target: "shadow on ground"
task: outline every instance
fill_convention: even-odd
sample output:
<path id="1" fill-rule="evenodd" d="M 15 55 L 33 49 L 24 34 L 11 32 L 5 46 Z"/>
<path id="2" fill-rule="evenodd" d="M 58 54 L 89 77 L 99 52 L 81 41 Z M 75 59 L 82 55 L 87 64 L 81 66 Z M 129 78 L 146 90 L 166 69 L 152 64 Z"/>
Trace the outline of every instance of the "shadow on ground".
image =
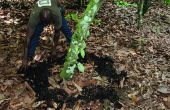
<path id="1" fill-rule="evenodd" d="M 84 100 L 82 101 L 88 102 L 96 100 L 98 100 L 102 102 L 104 99 L 109 99 L 117 108 L 121 108 L 121 104 L 117 101 L 119 101 L 119 97 L 116 92 L 111 86 L 111 85 L 106 86 L 96 85 L 92 85 L 84 87 L 82 89 L 81 93 L 76 96 L 71 96 L 63 89 L 56 89 L 58 88 L 53 89 L 49 89 L 50 83 L 49 85 L 48 78 L 51 74 L 49 70 L 50 66 L 54 64 L 62 65 L 63 64 L 65 59 L 65 55 L 63 56 L 52 61 L 50 57 L 47 61 L 31 64 L 28 68 L 26 72 L 25 71 L 23 75 L 24 80 L 27 81 L 36 93 L 37 101 L 44 100 L 48 101 L 47 102 L 47 106 L 49 107 L 51 106 L 49 102 L 53 100 L 54 101 L 58 103 L 58 108 L 56 109 L 61 109 L 61 108 L 65 102 L 69 107 L 73 106 L 78 100 Z M 113 61 L 114 60 L 109 57 L 100 57 L 96 56 L 93 54 L 87 54 L 87 56 L 83 59 L 79 59 L 79 61 L 83 63 L 87 63 L 90 61 L 94 61 L 95 69 L 99 74 L 99 75 L 108 77 L 108 78 L 112 85 L 114 83 L 119 84 L 120 82 L 123 78 L 127 78 L 127 73 L 123 71 L 119 74 L 116 73 L 116 69 L 113 68 Z M 19 71 L 18 74 L 20 74 L 24 72 Z M 59 82 L 58 83 L 62 83 L 62 80 Z"/>

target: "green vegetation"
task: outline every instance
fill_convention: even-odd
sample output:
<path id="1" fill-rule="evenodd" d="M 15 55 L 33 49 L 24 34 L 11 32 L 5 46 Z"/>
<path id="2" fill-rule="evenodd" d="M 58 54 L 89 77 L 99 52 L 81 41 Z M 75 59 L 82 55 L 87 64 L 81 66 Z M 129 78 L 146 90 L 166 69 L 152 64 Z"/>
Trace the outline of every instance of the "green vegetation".
<path id="1" fill-rule="evenodd" d="M 164 0 L 165 4 L 170 5 L 170 0 Z"/>
<path id="2" fill-rule="evenodd" d="M 70 13 L 68 14 L 67 14 L 65 18 L 68 20 L 71 20 L 69 19 L 73 20 L 78 23 L 81 18 L 78 16 L 78 13 Z"/>
<path id="3" fill-rule="evenodd" d="M 135 3 L 130 3 L 125 1 L 119 0 L 115 2 L 116 5 L 120 7 L 124 7 L 131 6 L 137 7 L 137 4 Z"/>
<path id="4" fill-rule="evenodd" d="M 72 20 L 77 23 L 81 20 L 81 16 L 78 16 L 78 13 L 70 13 L 66 15 L 66 19 L 68 20 Z M 99 19 L 95 19 L 95 18 L 92 20 L 92 24 L 98 25 L 101 24 L 101 20 Z"/>
<path id="5" fill-rule="evenodd" d="M 91 0 L 86 9 L 82 18 L 79 21 L 73 14 L 73 17 L 77 20 L 78 20 L 78 25 L 77 23 L 76 29 L 73 35 L 71 44 L 67 55 L 66 60 L 64 64 L 64 66 L 60 74 L 61 77 L 65 79 L 68 79 L 72 77 L 74 73 L 75 68 L 78 68 L 80 72 L 84 72 L 84 68 L 83 64 L 82 64 L 77 61 L 78 59 L 78 55 L 80 54 L 83 59 L 85 55 L 85 51 L 84 50 L 86 47 L 85 39 L 90 35 L 89 28 L 89 27 L 92 22 L 94 18 L 94 17 L 99 9 L 100 5 L 101 5 L 101 1 L 99 0 Z"/>

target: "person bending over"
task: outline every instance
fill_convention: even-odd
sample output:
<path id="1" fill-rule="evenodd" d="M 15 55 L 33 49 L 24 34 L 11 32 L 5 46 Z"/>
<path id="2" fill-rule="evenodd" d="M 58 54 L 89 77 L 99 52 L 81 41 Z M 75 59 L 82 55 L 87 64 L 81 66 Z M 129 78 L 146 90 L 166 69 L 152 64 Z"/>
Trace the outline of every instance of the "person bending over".
<path id="1" fill-rule="evenodd" d="M 36 48 L 39 42 L 40 37 L 41 33 L 42 32 L 44 27 L 50 24 L 53 24 L 54 26 L 54 35 L 53 39 L 54 43 L 52 49 L 52 53 L 56 54 L 56 45 L 59 39 L 60 33 L 61 30 L 70 44 L 71 41 L 72 33 L 64 17 L 64 9 L 61 5 L 58 0 L 38 0 L 35 5 L 30 15 L 30 16 L 27 27 L 27 37 L 25 45 L 24 57 L 23 62 L 23 67 L 26 68 L 28 64 L 28 61 L 31 61 L 34 55 L 35 51 Z"/>

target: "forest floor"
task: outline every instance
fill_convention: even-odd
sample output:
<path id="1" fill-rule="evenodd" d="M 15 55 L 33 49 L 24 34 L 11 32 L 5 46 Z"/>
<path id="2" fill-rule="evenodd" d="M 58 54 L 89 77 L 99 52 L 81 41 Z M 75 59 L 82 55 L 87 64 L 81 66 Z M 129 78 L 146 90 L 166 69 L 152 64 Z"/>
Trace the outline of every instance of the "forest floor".
<path id="1" fill-rule="evenodd" d="M 47 59 L 50 48 L 50 42 L 49 37 L 53 35 L 50 27 L 46 28 L 42 34 L 40 44 L 37 48 L 35 59 L 41 60 L 42 62 L 32 65 L 27 75 L 26 73 L 24 78 L 22 74 L 17 74 L 17 70 L 21 66 L 23 53 L 23 47 L 26 36 L 26 25 L 28 21 L 31 8 L 33 2 L 1 2 L 0 15 L 0 86 L 0 110 L 41 110 L 45 109 L 52 110 L 56 109 L 69 110 L 100 110 L 117 109 L 122 106 L 121 110 L 166 110 L 170 109 L 170 7 L 156 2 L 150 7 L 148 12 L 145 14 L 142 28 L 138 31 L 136 22 L 137 16 L 136 11 L 136 7 L 119 7 L 113 4 L 112 0 L 106 0 L 103 3 L 95 19 L 97 22 L 92 23 L 90 30 L 90 37 L 86 40 L 87 45 L 86 50 L 87 55 L 85 60 L 82 61 L 86 69 L 84 73 L 76 72 L 72 79 L 65 81 L 58 77 L 56 87 L 50 85 L 52 82 L 51 77 L 58 76 L 62 68 L 64 62 L 64 58 L 63 56 L 68 48 L 65 38 L 62 35 L 58 45 L 58 54 L 55 61 L 51 62 Z M 66 15 L 70 13 L 77 12 L 80 16 L 82 13 L 82 9 L 69 9 L 66 10 Z M 68 20 L 69 24 L 74 33 L 76 22 L 72 20 Z M 48 83 L 47 76 L 49 79 L 49 85 Z"/>

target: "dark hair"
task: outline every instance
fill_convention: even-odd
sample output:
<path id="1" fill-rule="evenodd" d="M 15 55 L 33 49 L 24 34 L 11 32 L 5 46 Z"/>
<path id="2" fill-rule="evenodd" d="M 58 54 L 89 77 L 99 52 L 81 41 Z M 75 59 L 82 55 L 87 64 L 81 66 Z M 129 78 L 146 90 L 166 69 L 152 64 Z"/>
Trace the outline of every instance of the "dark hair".
<path id="1" fill-rule="evenodd" d="M 52 20 L 52 14 L 51 10 L 47 8 L 43 8 L 41 11 L 39 16 L 40 16 L 41 23 L 42 22 L 46 24 L 49 24 Z"/>

